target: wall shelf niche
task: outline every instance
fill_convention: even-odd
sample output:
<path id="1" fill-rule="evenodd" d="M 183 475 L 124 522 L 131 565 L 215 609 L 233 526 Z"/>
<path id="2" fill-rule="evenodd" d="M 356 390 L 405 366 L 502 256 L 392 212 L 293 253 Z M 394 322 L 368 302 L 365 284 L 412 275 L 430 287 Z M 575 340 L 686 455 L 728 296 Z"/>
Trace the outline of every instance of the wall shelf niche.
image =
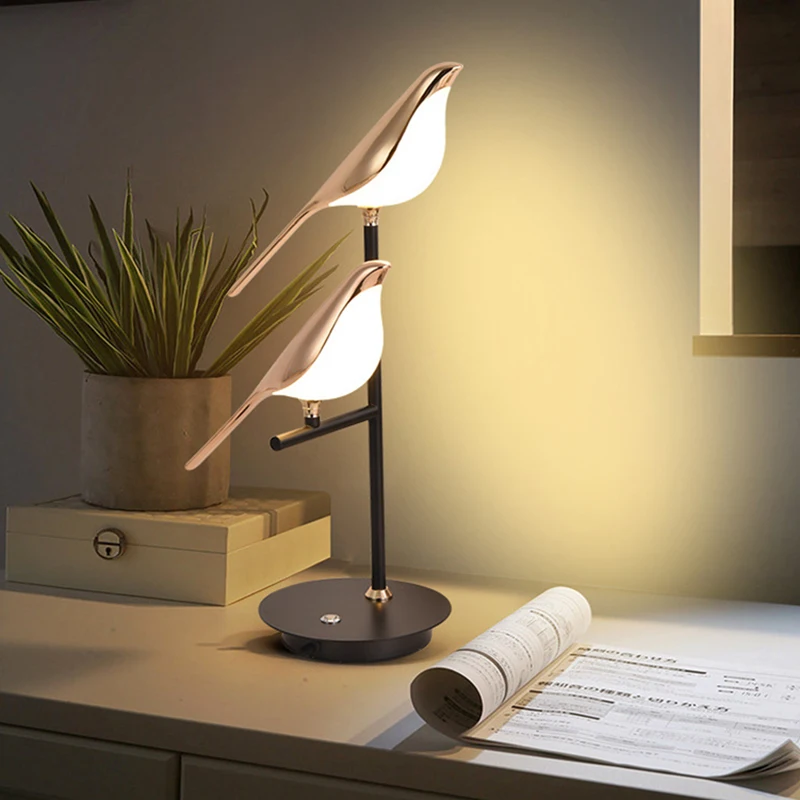
<path id="1" fill-rule="evenodd" d="M 789 357 L 800 358 L 800 335 L 748 334 L 702 335 L 693 336 L 693 355 L 698 356 L 776 357 Z"/>
<path id="2" fill-rule="evenodd" d="M 770 0 L 701 0 L 701 48 L 700 335 L 694 337 L 692 354 L 700 356 L 800 357 L 800 145 L 796 134 L 800 131 L 800 5 Z"/>

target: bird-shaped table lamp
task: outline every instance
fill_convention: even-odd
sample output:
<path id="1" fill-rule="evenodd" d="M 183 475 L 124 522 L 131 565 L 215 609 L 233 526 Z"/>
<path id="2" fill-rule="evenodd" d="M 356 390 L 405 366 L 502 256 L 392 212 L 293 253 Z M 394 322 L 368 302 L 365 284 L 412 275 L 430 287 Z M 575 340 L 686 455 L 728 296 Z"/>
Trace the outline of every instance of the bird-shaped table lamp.
<path id="1" fill-rule="evenodd" d="M 320 401 L 350 394 L 369 380 L 378 366 L 384 345 L 380 304 L 383 281 L 391 264 L 373 259 L 357 267 L 305 323 L 240 408 L 185 465 L 190 470 L 199 466 L 262 401 L 275 394 L 299 398 L 304 406 L 305 427 L 270 440 L 275 450 L 366 421 L 372 423 L 379 415 L 380 407 L 372 405 L 320 422 Z M 272 593 L 261 602 L 260 613 L 265 622 L 282 633 L 284 644 L 293 652 L 324 660 L 353 662 L 383 660 L 411 653 L 425 646 L 431 638 L 431 630 L 449 616 L 451 606 L 445 597 L 427 587 L 396 581 L 376 589 L 374 581 L 355 579 L 338 579 L 301 583 Z M 370 448 L 371 483 L 382 486 L 382 449 Z M 382 504 L 372 504 L 373 539 L 383 536 Z"/>
<path id="2" fill-rule="evenodd" d="M 446 597 L 424 586 L 397 581 L 386 583 L 383 471 L 381 358 L 383 335 L 380 314 L 380 291 L 389 264 L 378 260 L 378 219 L 380 207 L 410 200 L 431 184 L 441 166 L 445 148 L 445 111 L 449 90 L 463 65 L 449 61 L 429 68 L 405 91 L 276 238 L 241 275 L 228 294 L 236 296 L 308 218 L 324 208 L 346 204 L 363 209 L 365 263 L 354 271 L 302 328 L 238 411 L 186 465 L 189 470 L 199 465 L 264 399 L 276 393 L 296 397 L 303 403 L 305 427 L 271 438 L 270 445 L 276 451 L 367 420 L 369 428 L 371 536 L 371 580 L 337 579 L 296 584 L 269 594 L 259 606 L 262 620 L 281 633 L 284 645 L 293 652 L 326 661 L 359 662 L 386 660 L 418 651 L 431 640 L 431 630 L 446 619 L 451 609 Z M 367 381 L 368 405 L 321 422 L 318 402 L 353 392 Z"/>

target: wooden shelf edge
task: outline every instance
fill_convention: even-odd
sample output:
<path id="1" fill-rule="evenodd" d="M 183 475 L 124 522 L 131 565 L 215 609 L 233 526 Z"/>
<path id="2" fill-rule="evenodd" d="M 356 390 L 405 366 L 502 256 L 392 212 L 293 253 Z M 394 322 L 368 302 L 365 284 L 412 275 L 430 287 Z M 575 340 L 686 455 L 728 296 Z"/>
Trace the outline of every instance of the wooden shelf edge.
<path id="1" fill-rule="evenodd" d="M 800 358 L 800 335 L 780 335 L 735 334 L 731 335 L 694 335 L 693 340 L 693 355 L 698 356 L 776 357 L 785 357 Z"/>

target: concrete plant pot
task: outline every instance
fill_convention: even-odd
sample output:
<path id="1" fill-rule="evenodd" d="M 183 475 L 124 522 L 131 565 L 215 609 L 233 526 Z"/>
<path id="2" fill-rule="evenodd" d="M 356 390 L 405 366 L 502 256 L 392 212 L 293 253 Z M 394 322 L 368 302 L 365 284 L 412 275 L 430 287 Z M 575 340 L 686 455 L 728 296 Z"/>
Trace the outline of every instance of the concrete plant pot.
<path id="1" fill-rule="evenodd" d="M 81 462 L 82 497 L 88 503 L 108 508 L 143 511 L 163 511 L 201 508 L 221 503 L 228 499 L 230 472 L 230 450 L 227 441 L 202 465 L 191 473 L 184 470 L 184 464 L 231 415 L 231 377 L 173 379 L 115 377 L 86 373 L 83 380 Z"/>

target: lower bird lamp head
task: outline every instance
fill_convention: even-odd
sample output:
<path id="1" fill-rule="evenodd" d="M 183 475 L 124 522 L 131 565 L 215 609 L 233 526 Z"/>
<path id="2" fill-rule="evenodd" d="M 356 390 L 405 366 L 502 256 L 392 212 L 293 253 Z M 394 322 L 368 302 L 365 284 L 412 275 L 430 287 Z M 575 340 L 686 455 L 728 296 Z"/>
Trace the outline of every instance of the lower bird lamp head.
<path id="1" fill-rule="evenodd" d="M 364 263 L 350 274 L 337 289 L 312 315 L 279 356 L 244 403 L 232 416 L 198 451 L 185 465 L 186 470 L 193 470 L 202 464 L 261 402 L 273 395 L 282 395 L 313 402 L 331 399 L 349 394 L 364 385 L 375 371 L 380 361 L 383 347 L 383 331 L 380 302 L 383 281 L 391 265 L 387 261 L 373 260 Z"/>

